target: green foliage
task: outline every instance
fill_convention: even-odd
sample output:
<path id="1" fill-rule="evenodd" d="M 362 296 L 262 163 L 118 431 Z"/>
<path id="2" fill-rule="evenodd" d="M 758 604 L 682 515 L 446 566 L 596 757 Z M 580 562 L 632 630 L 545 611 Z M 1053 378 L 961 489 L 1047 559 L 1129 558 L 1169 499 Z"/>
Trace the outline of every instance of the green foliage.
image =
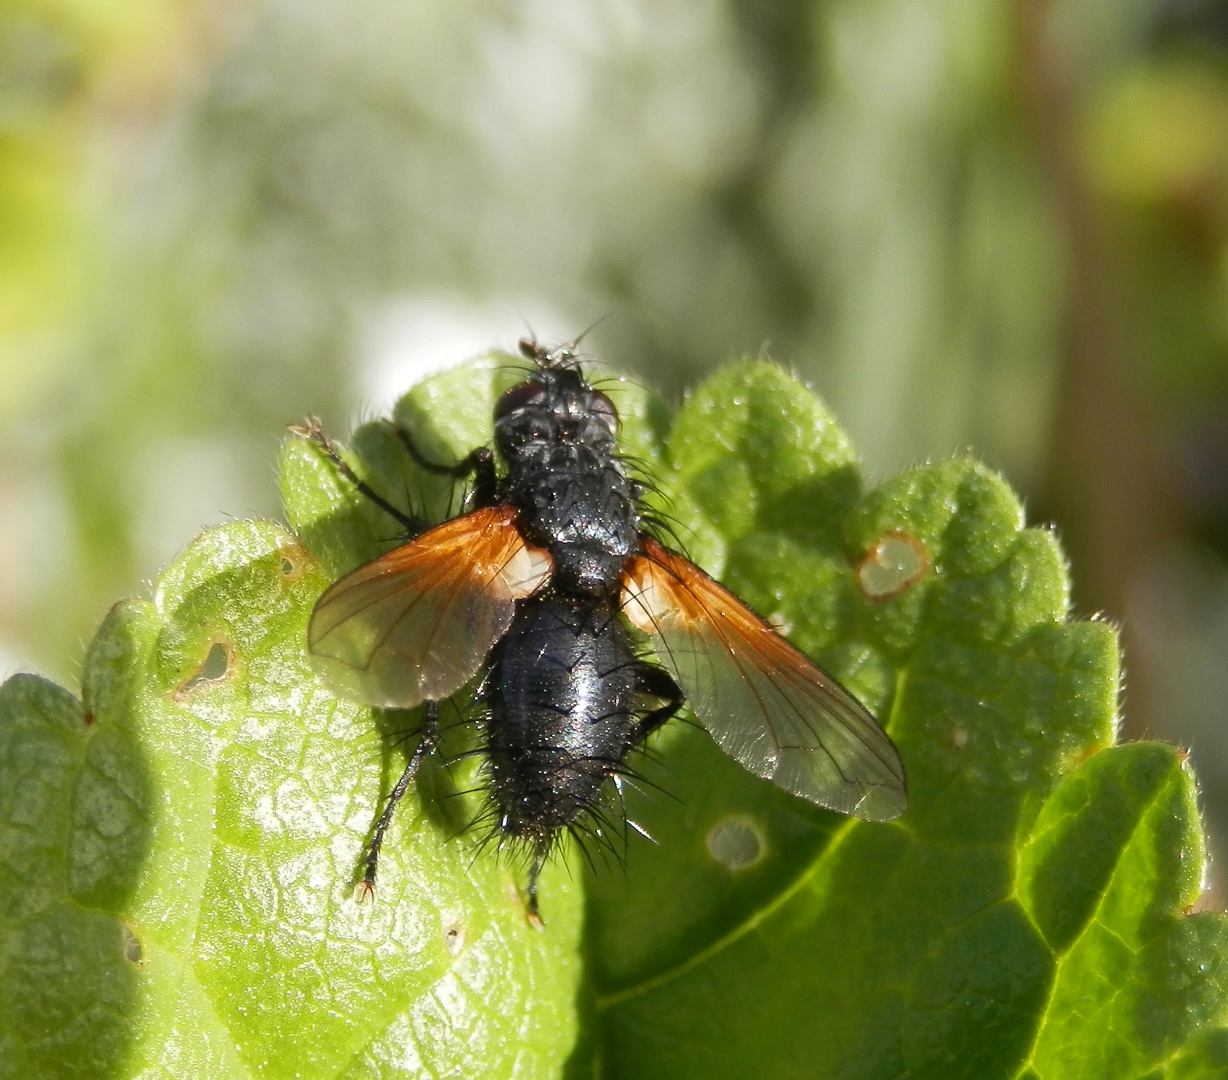
<path id="1" fill-rule="evenodd" d="M 303 640 L 311 603 L 330 579 L 396 543 L 395 525 L 351 490 L 310 442 L 291 437 L 282 452 L 282 488 L 291 527 L 245 521 L 206 532 L 159 579 L 152 598 L 114 607 L 90 647 L 78 699 L 32 675 L 9 680 L 0 697 L 0 1077 L 476 1076 L 978 1078 L 1187 1080 L 1228 1075 L 1228 923 L 1221 915 L 1183 913 L 1197 899 L 1204 852 L 1191 775 L 1181 753 L 1156 743 L 1112 747 L 1118 684 L 1116 639 L 1108 625 L 1066 621 L 1066 568 L 1051 533 L 1022 527 L 1021 507 L 1000 479 L 967 459 L 916 468 L 867 493 L 848 442 L 818 400 L 774 366 L 748 362 L 712 377 L 677 412 L 629 382 L 609 385 L 625 421 L 625 444 L 685 548 L 854 689 L 888 725 L 909 767 L 910 809 L 898 823 L 877 826 L 832 816 L 747 775 L 691 724 L 669 724 L 638 765 L 644 781 L 627 810 L 658 842 L 628 836 L 625 868 L 586 864 L 576 853 L 543 878 L 544 932 L 529 927 L 516 887 L 520 871 L 454 834 L 480 807 L 469 766 L 433 767 L 402 806 L 386 847 L 376 904 L 358 905 L 350 891 L 376 809 L 405 758 L 394 736 L 414 729 L 413 714 L 373 713 L 335 700 L 312 679 Z M 517 374 L 494 356 L 428 381 L 401 400 L 396 417 L 438 461 L 453 460 L 488 437 L 491 401 Z M 352 465 L 389 500 L 439 519 L 457 508 L 457 490 L 409 463 L 384 424 L 365 425 L 352 439 Z"/>

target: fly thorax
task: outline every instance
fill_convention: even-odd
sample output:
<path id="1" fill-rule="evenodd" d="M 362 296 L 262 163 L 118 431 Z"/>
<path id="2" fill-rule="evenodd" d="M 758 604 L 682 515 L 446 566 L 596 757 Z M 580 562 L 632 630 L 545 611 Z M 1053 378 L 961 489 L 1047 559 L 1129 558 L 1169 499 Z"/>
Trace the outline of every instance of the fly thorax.
<path id="1" fill-rule="evenodd" d="M 635 505 L 629 484 L 618 462 L 603 458 L 586 447 L 556 447 L 543 454 L 534 466 L 510 477 L 508 492 L 520 511 L 520 526 L 529 542 L 548 550 L 553 560 L 553 584 L 566 593 L 607 596 L 618 587 L 624 560 L 637 546 Z"/>
<path id="2" fill-rule="evenodd" d="M 500 494 L 517 508 L 519 529 L 531 544 L 548 550 L 553 566 L 552 585 L 566 594 L 610 597 L 617 592 L 623 562 L 637 547 L 635 499 L 617 453 L 617 412 L 607 397 L 587 384 L 578 370 L 543 368 L 503 395 L 496 408 L 495 441 L 509 469 Z"/>
<path id="3" fill-rule="evenodd" d="M 571 544 L 560 549 L 555 559 L 552 582 L 559 591 L 573 595 L 609 596 L 618 588 L 622 565 L 626 556 L 611 554 L 607 547 L 594 543 Z"/>

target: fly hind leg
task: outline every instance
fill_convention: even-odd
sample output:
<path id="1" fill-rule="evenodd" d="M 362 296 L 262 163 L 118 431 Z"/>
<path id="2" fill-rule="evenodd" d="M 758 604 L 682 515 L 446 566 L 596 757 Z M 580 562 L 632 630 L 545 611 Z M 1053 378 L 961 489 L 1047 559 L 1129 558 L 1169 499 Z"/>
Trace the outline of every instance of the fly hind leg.
<path id="1" fill-rule="evenodd" d="M 366 855 L 363 878 L 356 887 L 355 895 L 360 901 L 373 897 L 377 868 L 382 845 L 396 807 L 414 780 L 425 758 L 436 748 L 438 741 L 438 702 L 428 700 L 425 704 L 420 738 L 400 778 L 390 793 L 375 827 Z"/>
<path id="2" fill-rule="evenodd" d="M 636 690 L 641 694 L 661 700 L 663 705 L 644 713 L 637 726 L 636 743 L 642 743 L 651 734 L 675 715 L 685 702 L 685 696 L 669 673 L 657 665 L 642 661 L 636 665 Z"/>
<path id="3" fill-rule="evenodd" d="M 532 861 L 527 880 L 525 897 L 526 903 L 526 917 L 531 926 L 539 930 L 544 929 L 544 921 L 541 917 L 539 910 L 538 889 L 538 879 L 543 868 L 549 849 L 549 844 L 538 844 L 534 850 Z"/>
<path id="4" fill-rule="evenodd" d="M 641 660 L 635 667 L 636 690 L 639 694 L 660 700 L 662 704 L 656 708 L 645 711 L 639 717 L 630 746 L 635 747 L 642 746 L 649 736 L 675 715 L 684 703 L 685 697 L 673 679 L 663 668 Z M 644 777 L 626 769 L 621 763 L 613 777 L 622 811 L 625 826 L 635 830 L 651 842 L 655 842 L 647 830 L 628 815 L 623 788 L 625 783 L 647 782 Z"/>
<path id="5" fill-rule="evenodd" d="M 635 688 L 637 693 L 660 700 L 663 704 L 644 713 L 636 725 L 633 745 L 641 744 L 654 731 L 674 716 L 684 703 L 685 697 L 671 676 L 661 667 L 642 661 L 635 665 Z M 548 843 L 535 846 L 526 886 L 526 915 L 530 924 L 539 929 L 543 927 L 538 898 L 538 880 L 550 848 Z M 629 820 L 626 823 L 647 836 L 642 828 Z M 621 777 L 616 773 L 614 778 L 617 783 L 621 782 Z"/>

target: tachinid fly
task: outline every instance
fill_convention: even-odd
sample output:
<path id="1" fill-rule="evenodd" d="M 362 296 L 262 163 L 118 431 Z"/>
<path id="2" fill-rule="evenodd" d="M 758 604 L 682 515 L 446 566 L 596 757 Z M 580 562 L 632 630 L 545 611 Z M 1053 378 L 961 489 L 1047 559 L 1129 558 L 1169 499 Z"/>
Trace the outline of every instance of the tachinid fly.
<path id="1" fill-rule="evenodd" d="M 532 340 L 520 344 L 535 370 L 499 398 L 494 411 L 495 442 L 502 470 L 490 448 L 479 448 L 455 466 L 429 462 L 401 428 L 396 433 L 412 458 L 425 470 L 473 480 L 469 512 L 432 528 L 396 509 L 355 476 L 316 424 L 303 429 L 361 491 L 401 522 L 414 539 L 344 577 L 320 596 L 309 625 L 309 647 L 317 669 L 334 692 L 374 707 L 425 707 L 422 736 L 375 827 L 360 890 L 372 891 L 382 842 L 394 808 L 436 743 L 438 706 L 478 674 L 488 784 L 499 839 L 526 844 L 532 854 L 526 894 L 530 918 L 537 919 L 537 875 L 559 836 L 591 813 L 604 786 L 624 773 L 626 757 L 685 703 L 722 748 L 751 772 L 819 805 L 874 822 L 895 819 L 906 807 L 905 769 L 893 744 L 860 702 L 733 595 L 654 535 L 641 505 L 644 488 L 629 477 L 617 449 L 618 416 L 611 399 L 587 383 L 571 346 L 547 351 Z M 636 644 L 635 630 L 646 635 L 652 654 Z"/>

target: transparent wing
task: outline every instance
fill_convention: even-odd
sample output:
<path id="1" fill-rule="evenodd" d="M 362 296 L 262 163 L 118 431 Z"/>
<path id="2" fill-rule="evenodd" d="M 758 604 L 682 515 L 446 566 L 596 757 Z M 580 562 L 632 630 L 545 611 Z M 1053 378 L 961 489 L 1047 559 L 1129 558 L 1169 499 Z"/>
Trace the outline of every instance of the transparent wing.
<path id="1" fill-rule="evenodd" d="M 548 579 L 552 567 L 548 553 L 526 544 L 516 526 L 515 510 L 501 505 L 477 511 L 435 527 L 406 544 L 361 567 L 331 586 L 316 604 L 308 629 L 309 649 L 317 671 L 335 693 L 367 704 L 385 707 L 411 707 L 425 700 L 444 700 L 471 678 L 511 623 L 515 600 L 530 595 Z"/>
<path id="2" fill-rule="evenodd" d="M 896 748 L 867 710 L 843 687 L 789 643 L 733 595 L 684 558 L 645 537 L 642 553 L 629 562 L 624 576 L 623 607 L 630 621 L 650 636 L 660 661 L 683 690 L 695 715 L 723 749 L 751 772 L 819 805 L 866 820 L 889 821 L 903 813 L 907 803 L 904 767 Z"/>

